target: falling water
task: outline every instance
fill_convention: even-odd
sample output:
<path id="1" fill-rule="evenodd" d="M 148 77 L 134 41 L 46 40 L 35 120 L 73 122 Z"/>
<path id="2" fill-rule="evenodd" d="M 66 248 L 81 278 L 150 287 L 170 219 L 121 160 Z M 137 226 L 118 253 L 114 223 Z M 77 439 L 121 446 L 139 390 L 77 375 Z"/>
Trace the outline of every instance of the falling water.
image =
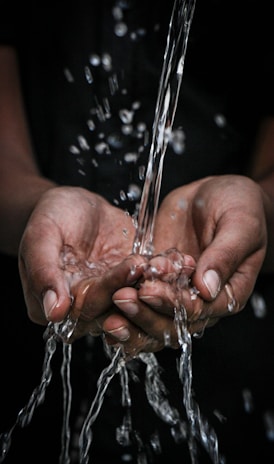
<path id="1" fill-rule="evenodd" d="M 72 346 L 71 344 L 63 343 L 63 358 L 61 370 L 61 374 L 63 386 L 63 419 L 61 441 L 61 452 L 59 460 L 60 464 L 69 464 L 70 462 L 69 452 L 70 440 L 70 430 L 69 423 L 71 406 L 72 396 L 72 392 L 70 380 L 70 368 L 71 362 Z"/>
<path id="2" fill-rule="evenodd" d="M 104 395 L 112 379 L 116 373 L 118 373 L 121 368 L 124 361 L 121 355 L 122 348 L 117 348 L 119 349 L 115 350 L 110 365 L 105 368 L 102 372 L 98 380 L 97 385 L 97 392 L 89 411 L 84 422 L 80 436 L 79 444 L 80 452 L 80 464 L 88 464 L 89 460 L 89 450 L 92 440 L 92 425 L 96 419 L 99 413 L 104 399 Z"/>
<path id="3" fill-rule="evenodd" d="M 135 238 L 133 246 L 133 252 L 151 256 L 153 252 L 153 232 L 155 217 L 157 212 L 161 185 L 164 158 L 169 140 L 170 139 L 182 80 L 189 33 L 195 6 L 195 0 L 175 0 L 169 27 L 167 41 L 156 106 L 153 127 L 152 140 L 147 168 L 138 217 L 138 224 Z"/>
<path id="4" fill-rule="evenodd" d="M 198 458 L 196 441 L 202 445 L 207 452 L 214 464 L 221 464 L 223 461 L 223 457 L 219 455 L 218 444 L 218 440 L 215 432 L 206 419 L 201 416 L 199 406 L 193 397 L 192 384 L 192 345 L 191 336 L 187 328 L 187 317 L 185 309 L 182 304 L 178 304 L 175 309 L 175 322 L 177 330 L 178 339 L 181 349 L 181 353 L 178 370 L 179 372 L 179 377 L 183 385 L 183 400 L 190 427 L 188 442 L 191 461 L 194 464 L 198 462 Z"/>

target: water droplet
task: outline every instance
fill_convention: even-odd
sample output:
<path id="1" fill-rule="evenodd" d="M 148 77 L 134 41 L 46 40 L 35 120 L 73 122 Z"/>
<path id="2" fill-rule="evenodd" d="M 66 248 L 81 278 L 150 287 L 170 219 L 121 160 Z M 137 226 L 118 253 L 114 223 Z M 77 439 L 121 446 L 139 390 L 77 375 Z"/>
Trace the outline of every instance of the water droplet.
<path id="1" fill-rule="evenodd" d="M 138 159 L 138 155 L 137 153 L 129 152 L 124 155 L 124 160 L 128 163 L 134 162 L 135 163 Z"/>
<path id="2" fill-rule="evenodd" d="M 71 72 L 68 68 L 65 68 L 64 70 L 64 74 L 67 81 L 70 83 L 74 82 L 74 78 Z"/>
<path id="3" fill-rule="evenodd" d="M 94 167 L 97 168 L 98 167 L 98 163 L 96 159 L 92 158 L 91 162 Z"/>
<path id="4" fill-rule="evenodd" d="M 214 121 L 217 126 L 221 128 L 225 127 L 227 123 L 226 120 L 225 116 L 221 114 L 216 114 L 214 117 Z"/>
<path id="5" fill-rule="evenodd" d="M 86 79 L 89 84 L 93 83 L 93 77 L 90 69 L 87 65 L 84 69 Z"/>
<path id="6" fill-rule="evenodd" d="M 130 34 L 130 38 L 132 41 L 136 41 L 137 40 L 137 36 L 136 32 L 131 32 Z"/>
<path id="7" fill-rule="evenodd" d="M 99 154 L 111 154 L 108 144 L 104 142 L 102 142 L 97 144 L 96 144 L 94 148 L 95 148 L 95 151 Z"/>
<path id="8" fill-rule="evenodd" d="M 120 135 L 121 134 L 116 133 L 112 133 L 107 137 L 107 141 L 111 147 L 118 149 L 123 147 L 123 141 Z"/>
<path id="9" fill-rule="evenodd" d="M 104 70 L 109 71 L 112 69 L 112 60 L 110 55 L 106 53 L 105 52 L 102 56 L 102 65 Z"/>
<path id="10" fill-rule="evenodd" d="M 87 141 L 85 137 L 81 135 L 80 134 L 77 138 L 81 149 L 85 151 L 88 151 L 90 148 L 90 146 L 89 146 Z"/>
<path id="11" fill-rule="evenodd" d="M 138 200 L 141 196 L 141 189 L 138 185 L 134 184 L 130 184 L 129 186 L 127 195 L 129 200 L 133 201 Z"/>
<path id="12" fill-rule="evenodd" d="M 133 126 L 130 124 L 126 124 L 121 127 L 121 132 L 125 135 L 129 135 L 133 133 Z"/>
<path id="13" fill-rule="evenodd" d="M 122 190 L 120 192 L 120 198 L 122 201 L 126 201 L 127 199 L 126 193 Z"/>
<path id="14" fill-rule="evenodd" d="M 199 208 L 204 208 L 205 204 L 204 200 L 200 198 L 197 198 L 197 200 L 195 200 L 195 206 Z"/>
<path id="15" fill-rule="evenodd" d="M 81 169 L 79 169 L 78 172 L 81 176 L 86 176 L 86 172 Z"/>
<path id="16" fill-rule="evenodd" d="M 215 409 L 213 412 L 213 413 L 217 419 L 221 422 L 219 423 L 224 423 L 227 419 L 221 412 Z"/>
<path id="17" fill-rule="evenodd" d="M 164 333 L 164 345 L 167 347 L 171 345 L 171 339 L 170 332 L 165 330 Z"/>
<path id="18" fill-rule="evenodd" d="M 268 440 L 273 441 L 274 441 L 274 412 L 273 410 L 269 410 L 264 413 L 264 421 L 266 432 L 266 433 Z"/>
<path id="19" fill-rule="evenodd" d="M 133 101 L 132 108 L 134 111 L 135 111 L 139 109 L 140 109 L 141 105 L 140 101 L 135 101 L 134 103 Z"/>
<path id="20" fill-rule="evenodd" d="M 100 65 L 101 64 L 101 60 L 99 55 L 95 54 L 91 54 L 89 58 L 89 61 L 92 66 L 96 67 Z"/>
<path id="21" fill-rule="evenodd" d="M 96 126 L 95 125 L 94 121 L 91 119 L 90 118 L 87 122 L 88 127 L 90 131 L 94 131 Z"/>
<path id="22" fill-rule="evenodd" d="M 185 146 L 185 134 L 182 129 L 177 129 L 171 133 L 169 138 L 169 142 L 173 149 L 176 155 L 177 154 L 181 154 L 184 152 Z"/>
<path id="23" fill-rule="evenodd" d="M 80 152 L 79 148 L 74 145 L 73 145 L 69 147 L 69 151 L 73 154 L 77 155 L 81 153 Z"/>
<path id="24" fill-rule="evenodd" d="M 137 130 L 140 132 L 145 132 L 146 128 L 146 123 L 142 122 L 139 122 L 137 125 Z"/>
<path id="25" fill-rule="evenodd" d="M 127 25 L 123 22 L 119 22 L 115 25 L 114 29 L 114 33 L 119 37 L 122 37 L 126 35 L 128 30 Z"/>
<path id="26" fill-rule="evenodd" d="M 130 454 L 129 453 L 121 455 L 121 461 L 125 463 L 129 463 L 133 461 L 133 456 Z"/>
<path id="27" fill-rule="evenodd" d="M 146 34 L 146 30 L 143 28 L 139 28 L 137 31 L 137 35 L 141 37 L 145 36 Z"/>
<path id="28" fill-rule="evenodd" d="M 145 176 L 146 168 L 147 167 L 143 165 L 139 167 L 139 178 L 140 180 L 144 180 Z"/>
<path id="29" fill-rule="evenodd" d="M 126 109 L 123 109 L 119 111 L 119 116 L 121 120 L 124 124 L 128 124 L 132 123 L 134 114 L 134 112 Z"/>
<path id="30" fill-rule="evenodd" d="M 253 397 L 251 392 L 250 390 L 246 388 L 247 389 L 243 389 L 242 393 L 244 405 L 244 408 L 247 413 L 251 413 L 254 409 Z"/>
<path id="31" fill-rule="evenodd" d="M 264 299 L 258 292 L 254 292 L 251 297 L 250 300 L 254 313 L 257 318 L 263 318 L 266 316 L 267 312 L 267 310 L 266 303 Z"/>
<path id="32" fill-rule="evenodd" d="M 116 6 L 112 9 L 112 14 L 114 19 L 117 21 L 121 21 L 123 18 L 123 12 L 121 8 L 122 7 Z"/>

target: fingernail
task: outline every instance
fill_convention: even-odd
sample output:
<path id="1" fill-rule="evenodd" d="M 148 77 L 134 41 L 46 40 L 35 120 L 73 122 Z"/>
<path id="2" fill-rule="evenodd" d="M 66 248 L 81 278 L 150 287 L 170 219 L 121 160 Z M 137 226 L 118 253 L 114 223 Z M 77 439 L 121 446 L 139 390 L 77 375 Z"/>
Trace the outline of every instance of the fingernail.
<path id="1" fill-rule="evenodd" d="M 130 336 L 130 332 L 129 331 L 126 327 L 123 326 L 106 332 L 116 338 L 120 341 L 126 341 L 128 340 Z"/>
<path id="2" fill-rule="evenodd" d="M 220 290 L 221 284 L 220 278 L 216 271 L 211 269 L 205 272 L 203 277 L 203 281 L 207 288 L 212 298 L 216 297 Z"/>
<path id="3" fill-rule="evenodd" d="M 114 304 L 120 309 L 124 312 L 128 314 L 133 316 L 138 313 L 139 307 L 138 309 L 138 305 L 131 300 L 129 299 L 125 299 L 127 300 L 114 300 Z"/>
<path id="4" fill-rule="evenodd" d="M 46 318 L 49 319 L 51 314 L 51 313 L 56 306 L 58 302 L 57 295 L 55 291 L 51 290 L 47 290 L 47 291 L 44 296 L 43 301 L 43 306 Z"/>

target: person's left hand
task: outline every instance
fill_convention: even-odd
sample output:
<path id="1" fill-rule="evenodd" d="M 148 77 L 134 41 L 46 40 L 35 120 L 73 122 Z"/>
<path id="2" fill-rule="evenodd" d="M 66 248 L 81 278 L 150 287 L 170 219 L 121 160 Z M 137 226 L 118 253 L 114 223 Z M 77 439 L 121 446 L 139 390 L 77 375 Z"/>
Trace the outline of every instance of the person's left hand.
<path id="1" fill-rule="evenodd" d="M 133 347 L 144 345 L 142 349 L 156 351 L 169 343 L 174 348 L 178 347 L 177 335 L 174 324 L 174 308 L 182 306 L 186 308 L 188 329 L 193 334 L 213 325 L 222 317 L 234 314 L 243 309 L 253 289 L 264 260 L 267 244 L 267 220 L 265 210 L 265 197 L 260 187 L 248 177 L 227 175 L 203 179 L 177 189 L 169 194 L 164 200 L 157 215 L 154 242 L 156 255 L 150 263 L 152 271 L 145 274 L 146 278 L 139 289 L 122 288 L 113 294 L 113 301 L 121 312 L 106 319 L 102 326 L 104 331 L 113 336 L 115 327 L 126 325 L 130 332 L 130 336 L 124 344 L 125 350 L 132 351 Z M 163 252 L 169 248 L 175 248 L 186 257 L 186 267 L 181 271 L 189 277 L 189 282 L 184 282 L 180 292 L 174 290 L 174 284 L 170 285 L 166 277 L 169 273 L 170 260 Z M 115 342 L 108 337 L 109 343 Z"/>

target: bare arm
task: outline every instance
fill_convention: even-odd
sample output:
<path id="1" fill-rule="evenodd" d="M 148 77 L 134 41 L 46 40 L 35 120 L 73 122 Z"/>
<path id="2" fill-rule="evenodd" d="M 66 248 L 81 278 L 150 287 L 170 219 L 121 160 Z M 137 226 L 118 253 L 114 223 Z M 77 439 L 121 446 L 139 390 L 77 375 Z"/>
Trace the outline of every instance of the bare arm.
<path id="1" fill-rule="evenodd" d="M 21 94 L 19 76 L 15 52 L 12 47 L 0 46 L 0 160 L 1 164 L 0 177 L 0 223 L 5 226 L 0 228 L 0 250 L 6 253 L 16 255 L 22 234 L 30 214 L 41 195 L 56 184 L 42 177 L 35 162 Z"/>

